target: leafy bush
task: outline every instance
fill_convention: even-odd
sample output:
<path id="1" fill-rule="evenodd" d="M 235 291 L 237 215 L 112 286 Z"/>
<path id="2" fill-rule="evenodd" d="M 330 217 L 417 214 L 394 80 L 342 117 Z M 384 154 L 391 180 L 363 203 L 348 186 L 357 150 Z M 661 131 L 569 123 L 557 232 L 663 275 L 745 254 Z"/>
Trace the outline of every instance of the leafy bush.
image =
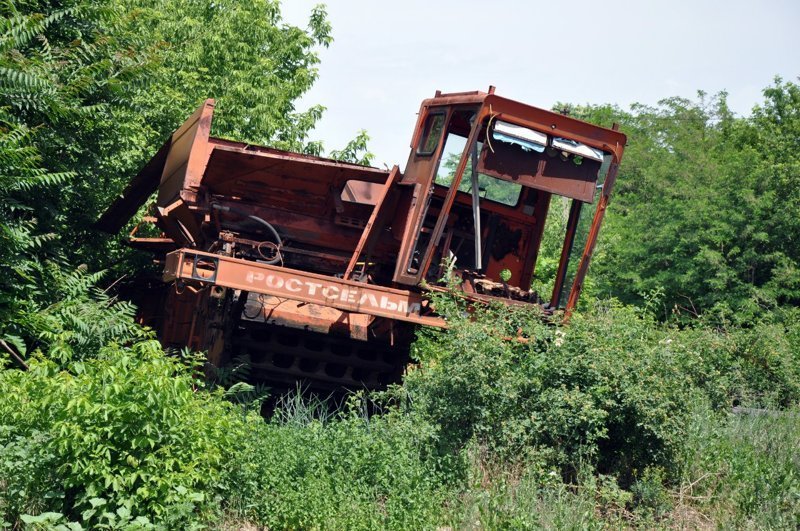
<path id="1" fill-rule="evenodd" d="M 215 510 L 214 487 L 220 480 L 222 468 L 242 429 L 240 417 L 232 413 L 228 404 L 214 395 L 198 392 L 190 372 L 178 362 L 164 356 L 156 342 L 144 342 L 130 348 L 106 347 L 97 358 L 73 364 L 71 373 L 42 358 L 31 360 L 30 371 L 0 370 L 0 392 L 5 397 L 0 406 L 0 511 L 12 522 L 25 513 L 56 512 L 90 526 L 106 524 L 111 520 L 145 518 L 152 523 L 187 522 L 210 515 Z"/>
<path id="2" fill-rule="evenodd" d="M 668 465 L 683 438 L 683 419 L 697 392 L 688 377 L 681 371 L 680 361 L 654 323 L 633 309 L 613 304 L 596 307 L 591 313 L 575 316 L 567 328 L 549 325 L 513 310 L 502 308 L 478 309 L 471 319 L 450 318 L 451 329 L 445 334 L 424 332 L 415 349 L 422 366 L 407 377 L 407 386 L 417 405 L 440 430 L 440 440 L 456 445 L 449 450 L 457 449 L 473 438 L 502 460 L 533 451 L 560 467 L 565 477 L 573 477 L 583 465 L 597 465 L 602 471 L 630 476 L 652 464 Z M 526 341 L 506 340 L 519 332 L 528 337 Z"/>
<path id="3" fill-rule="evenodd" d="M 747 321 L 759 318 L 765 308 L 800 304 L 800 218 L 796 214 L 800 200 L 800 157 L 796 148 L 800 139 L 800 85 L 778 79 L 763 91 L 764 99 L 748 117 L 736 117 L 727 104 L 727 94 L 708 95 L 699 91 L 697 99 L 665 98 L 654 106 L 634 104 L 629 112 L 607 105 L 572 109 L 579 118 L 609 126 L 616 121 L 629 137 L 613 200 L 592 267 L 601 291 L 629 302 L 642 303 L 642 294 L 660 288 L 666 293 L 664 317 L 676 317 L 687 322 L 718 306 L 727 307 Z"/>
<path id="4" fill-rule="evenodd" d="M 105 272 L 89 273 L 84 265 L 71 271 L 62 264 L 51 262 L 40 263 L 33 261 L 28 263 L 17 288 L 25 293 L 25 297 L 14 301 L 14 311 L 5 316 L 5 321 L 0 323 L 0 338 L 14 345 L 21 355 L 40 350 L 49 358 L 65 366 L 74 361 L 94 356 L 109 342 L 127 343 L 151 338 L 153 333 L 135 322 L 135 306 L 128 301 L 119 301 L 97 285 Z"/>
<path id="5" fill-rule="evenodd" d="M 610 302 L 598 303 L 563 327 L 506 307 L 476 309 L 469 320 L 463 317 L 459 300 L 443 299 L 436 306 L 450 317 L 449 332 L 423 332 L 415 347 L 420 363 L 411 369 L 404 386 L 367 398 L 356 394 L 338 411 L 298 396 L 283 401 L 268 423 L 256 415 L 239 392 L 233 405 L 221 390 L 211 393 L 193 377 L 194 366 L 166 357 L 154 342 L 80 348 L 83 355 L 61 364 L 39 353 L 31 358 L 29 371 L 0 370 L 0 467 L 0 513 L 8 524 L 23 523 L 30 526 L 193 527 L 230 518 L 234 526 L 246 523 L 276 528 L 427 528 L 450 524 L 455 527 L 649 526 L 680 517 L 691 526 L 706 519 L 696 507 L 731 525 L 787 526 L 796 512 L 796 416 L 731 422 L 723 415 L 736 397 L 757 395 L 762 390 L 794 402 L 797 332 L 791 313 L 767 319 L 749 329 L 725 327 L 680 330 L 657 323 L 644 311 Z"/>
<path id="6" fill-rule="evenodd" d="M 736 399 L 746 405 L 777 407 L 789 407 L 800 402 L 800 309 L 786 309 L 765 314 L 752 326 L 744 326 L 731 332 L 735 350 L 734 355 L 738 363 L 741 390 Z"/>
<path id="7" fill-rule="evenodd" d="M 681 369 L 708 398 L 713 409 L 727 408 L 733 405 L 784 408 L 800 402 L 800 314 L 797 309 L 786 309 L 764 313 L 753 323 L 737 324 L 709 315 L 693 326 L 681 329 L 667 329 L 672 349 L 680 361 Z"/>

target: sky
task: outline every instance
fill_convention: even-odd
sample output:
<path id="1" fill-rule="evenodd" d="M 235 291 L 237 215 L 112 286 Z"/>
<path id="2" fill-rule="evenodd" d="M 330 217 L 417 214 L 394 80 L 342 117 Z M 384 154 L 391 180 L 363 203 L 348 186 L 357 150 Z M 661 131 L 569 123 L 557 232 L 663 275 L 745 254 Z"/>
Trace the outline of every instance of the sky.
<path id="1" fill-rule="evenodd" d="M 762 101 L 761 91 L 777 76 L 797 82 L 800 75 L 800 0 L 729 1 L 699 0 L 644 1 L 506 1 L 330 0 L 326 3 L 335 42 L 320 51 L 319 81 L 297 104 L 301 110 L 318 103 L 327 108 L 310 139 L 323 141 L 326 150 L 341 148 L 363 128 L 369 134 L 374 166 L 405 166 L 419 104 L 438 90 L 449 92 L 487 90 L 490 85 L 497 86 L 497 94 L 542 108 L 551 108 L 555 103 L 590 104 L 615 103 L 626 109 L 633 103 L 653 104 L 669 96 L 695 97 L 699 89 L 711 93 L 726 90 L 730 107 L 739 115 L 748 115 L 753 106 Z M 316 0 L 282 0 L 282 11 L 285 22 L 305 28 Z"/>

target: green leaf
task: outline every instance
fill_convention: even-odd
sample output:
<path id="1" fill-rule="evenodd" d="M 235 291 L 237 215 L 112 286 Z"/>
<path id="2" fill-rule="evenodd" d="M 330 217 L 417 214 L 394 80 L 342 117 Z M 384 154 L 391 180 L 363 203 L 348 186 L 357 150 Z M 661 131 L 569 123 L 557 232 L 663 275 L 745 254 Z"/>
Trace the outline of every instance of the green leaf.
<path id="1" fill-rule="evenodd" d="M 107 503 L 107 500 L 103 498 L 94 497 L 89 500 L 89 502 L 92 507 L 93 508 L 97 508 Z"/>
<path id="2" fill-rule="evenodd" d="M 27 347 L 24 340 L 18 336 L 12 335 L 5 335 L 2 339 L 13 346 L 21 356 L 25 356 L 27 352 Z"/>

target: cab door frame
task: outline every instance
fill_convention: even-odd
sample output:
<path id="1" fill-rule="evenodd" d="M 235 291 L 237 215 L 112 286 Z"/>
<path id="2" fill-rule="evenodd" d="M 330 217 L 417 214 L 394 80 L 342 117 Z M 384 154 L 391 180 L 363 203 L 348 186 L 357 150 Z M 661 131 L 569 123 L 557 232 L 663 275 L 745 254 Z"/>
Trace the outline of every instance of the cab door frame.
<path id="1" fill-rule="evenodd" d="M 436 150 L 430 154 L 419 154 L 419 143 L 425 141 L 424 135 L 418 135 L 409 160 L 416 168 L 419 158 L 433 158 L 431 163 L 418 166 L 425 170 L 418 175 L 410 175 L 407 169 L 406 176 L 415 181 L 414 199 L 398 255 L 393 281 L 402 284 L 417 286 L 427 274 L 436 248 L 440 240 L 466 168 L 468 157 L 482 128 L 478 106 L 446 106 L 427 109 L 426 116 L 420 122 L 423 129 L 429 117 L 446 109 L 445 127 L 441 131 Z M 433 194 L 434 184 L 454 114 L 461 110 L 473 110 L 476 116 L 472 124 L 449 190 L 445 198 L 426 248 L 421 254 L 417 269 L 411 269 L 411 262 L 415 254 Z"/>

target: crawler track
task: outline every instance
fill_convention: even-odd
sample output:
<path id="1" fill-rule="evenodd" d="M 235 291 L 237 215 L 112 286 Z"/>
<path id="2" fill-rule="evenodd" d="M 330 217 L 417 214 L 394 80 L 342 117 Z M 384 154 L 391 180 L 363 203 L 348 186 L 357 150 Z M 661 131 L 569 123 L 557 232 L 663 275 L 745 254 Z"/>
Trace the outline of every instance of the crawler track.
<path id="1" fill-rule="evenodd" d="M 258 322 L 242 321 L 234 334 L 230 355 L 234 358 L 246 356 L 250 361 L 251 378 L 255 381 L 263 382 L 277 390 L 289 390 L 299 384 L 314 391 L 340 392 L 349 389 L 378 389 L 399 381 L 409 358 L 409 343 L 396 346 L 375 342 L 367 342 Z"/>

